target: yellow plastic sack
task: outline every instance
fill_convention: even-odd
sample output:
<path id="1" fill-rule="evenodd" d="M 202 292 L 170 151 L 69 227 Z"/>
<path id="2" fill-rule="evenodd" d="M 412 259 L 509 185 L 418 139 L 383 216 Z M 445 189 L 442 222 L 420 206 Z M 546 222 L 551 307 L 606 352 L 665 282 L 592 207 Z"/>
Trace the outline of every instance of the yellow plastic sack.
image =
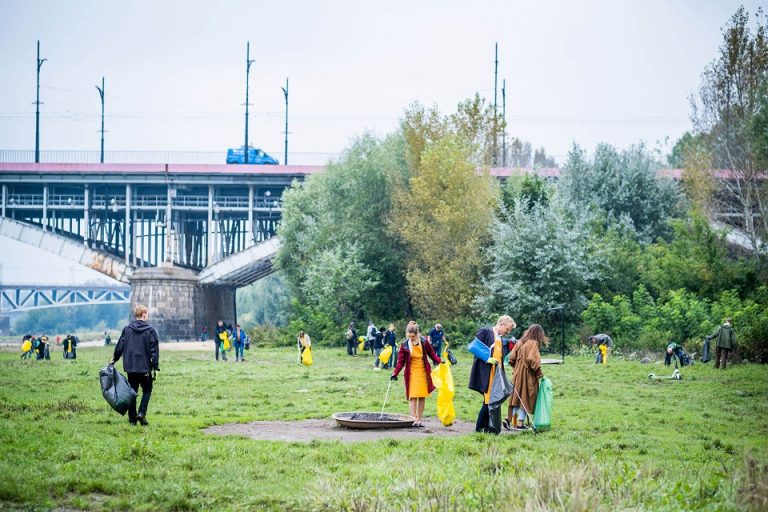
<path id="1" fill-rule="evenodd" d="M 22 352 L 27 352 L 31 350 L 32 345 L 30 340 L 25 340 L 27 341 L 24 341 L 21 348 Z"/>
<path id="2" fill-rule="evenodd" d="M 392 352 L 392 347 L 391 345 L 387 345 L 381 352 L 379 356 L 379 359 L 382 363 L 387 364 L 391 356 Z"/>
<path id="3" fill-rule="evenodd" d="M 219 338 L 221 339 L 222 343 L 222 349 L 226 351 L 230 349 L 231 347 L 231 343 L 229 338 L 226 332 L 223 332 L 219 334 Z"/>
<path id="4" fill-rule="evenodd" d="M 302 358 L 301 356 L 302 364 L 306 366 L 310 366 L 313 364 L 313 360 L 311 352 L 311 347 L 307 347 L 302 353 Z"/>
<path id="5" fill-rule="evenodd" d="M 365 343 L 364 341 L 360 341 L 358 345 L 358 351 L 364 351 L 365 347 Z"/>
<path id="6" fill-rule="evenodd" d="M 453 401 L 455 394 L 454 382 L 450 368 L 450 363 L 439 364 L 438 367 L 432 371 L 431 375 L 433 383 L 437 389 L 438 393 L 437 404 L 437 414 L 441 422 L 444 426 L 448 426 L 452 425 L 456 417 Z"/>
<path id="7" fill-rule="evenodd" d="M 608 347 L 605 345 L 600 345 L 599 348 L 602 358 L 602 364 L 607 364 L 607 355 Z"/>

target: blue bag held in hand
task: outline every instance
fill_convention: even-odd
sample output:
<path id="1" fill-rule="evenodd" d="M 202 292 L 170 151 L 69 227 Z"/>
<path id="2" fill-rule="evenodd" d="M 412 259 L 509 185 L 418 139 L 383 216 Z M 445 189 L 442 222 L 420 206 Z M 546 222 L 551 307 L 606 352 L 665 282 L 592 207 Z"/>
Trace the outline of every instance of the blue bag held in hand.
<path id="1" fill-rule="evenodd" d="M 491 356 L 491 349 L 476 337 L 474 340 L 468 344 L 467 349 L 470 352 L 477 358 L 484 362 L 488 360 Z"/>

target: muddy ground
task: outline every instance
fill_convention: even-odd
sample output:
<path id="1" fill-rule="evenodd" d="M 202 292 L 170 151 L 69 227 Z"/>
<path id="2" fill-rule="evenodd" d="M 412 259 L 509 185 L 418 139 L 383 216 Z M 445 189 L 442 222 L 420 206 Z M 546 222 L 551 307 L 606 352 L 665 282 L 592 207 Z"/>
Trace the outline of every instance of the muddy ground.
<path id="1" fill-rule="evenodd" d="M 247 423 L 235 423 L 212 426 L 203 430 L 207 433 L 218 435 L 238 435 L 257 440 L 296 442 L 309 442 L 315 440 L 335 440 L 349 442 L 358 442 L 385 439 L 404 439 L 423 438 L 427 436 L 456 436 L 470 434 L 474 432 L 475 423 L 458 420 L 450 427 L 444 427 L 437 418 L 422 418 L 426 427 L 420 428 L 416 427 L 402 428 L 357 430 L 338 426 L 334 419 L 313 419 L 298 421 L 258 421 Z M 515 435 L 526 434 L 526 432 L 508 431 L 502 430 L 501 435 Z"/>

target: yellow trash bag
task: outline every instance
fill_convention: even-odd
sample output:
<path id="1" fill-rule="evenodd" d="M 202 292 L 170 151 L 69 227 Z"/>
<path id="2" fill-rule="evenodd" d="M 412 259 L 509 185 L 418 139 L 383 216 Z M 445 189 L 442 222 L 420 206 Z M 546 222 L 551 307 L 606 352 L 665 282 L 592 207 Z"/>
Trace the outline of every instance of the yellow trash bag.
<path id="1" fill-rule="evenodd" d="M 602 360 L 602 364 L 607 364 L 607 353 L 608 349 L 607 345 L 601 345 L 600 344 L 599 349 L 601 353 Z"/>
<path id="2" fill-rule="evenodd" d="M 231 343 L 228 336 L 226 332 L 219 333 L 219 337 L 222 342 L 222 349 L 226 351 L 230 349 L 231 347 Z"/>
<path id="3" fill-rule="evenodd" d="M 364 351 L 365 347 L 365 339 L 363 336 L 359 336 L 358 339 L 359 344 L 358 345 L 358 351 Z"/>
<path id="4" fill-rule="evenodd" d="M 437 404 L 437 414 L 441 422 L 444 426 L 448 426 L 452 425 L 456 417 L 453 401 L 455 394 L 454 382 L 450 368 L 450 363 L 439 364 L 438 367 L 432 371 L 431 375 L 433 383 L 437 389 L 438 393 Z"/>
<path id="5" fill-rule="evenodd" d="M 392 347 L 391 345 L 387 345 L 381 352 L 379 356 L 379 359 L 382 363 L 387 364 L 391 356 L 392 352 Z"/>
<path id="6" fill-rule="evenodd" d="M 21 350 L 25 353 L 30 351 L 32 346 L 32 344 L 30 340 L 25 340 L 22 344 Z"/>
<path id="7" fill-rule="evenodd" d="M 313 364 L 313 360 L 311 352 L 311 347 L 306 347 L 302 353 L 301 360 L 303 365 L 307 366 L 311 366 Z"/>

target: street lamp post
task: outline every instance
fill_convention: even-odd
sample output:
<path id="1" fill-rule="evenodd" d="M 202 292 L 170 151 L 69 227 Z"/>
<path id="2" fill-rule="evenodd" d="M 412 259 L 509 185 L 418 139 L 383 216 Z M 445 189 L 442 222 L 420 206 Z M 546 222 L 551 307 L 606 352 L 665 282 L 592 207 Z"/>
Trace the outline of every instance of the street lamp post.
<path id="1" fill-rule="evenodd" d="M 102 78 L 102 83 L 101 87 L 95 86 L 99 92 L 101 100 L 101 128 L 100 132 L 101 134 L 100 157 L 100 163 L 104 163 L 104 111 L 105 89 L 105 81 L 103 76 Z"/>
<path id="2" fill-rule="evenodd" d="M 249 119 L 249 103 L 248 99 L 249 93 L 249 76 L 250 68 L 254 60 L 251 60 L 249 56 L 249 46 L 250 44 L 248 40 L 247 44 L 246 67 L 246 86 L 245 109 L 245 129 L 244 152 L 244 163 L 248 165 L 248 149 L 249 141 L 248 137 Z"/>
<path id="3" fill-rule="evenodd" d="M 284 165 L 288 165 L 288 116 L 289 94 L 289 81 L 286 77 L 286 84 L 284 88 L 281 88 L 284 94 L 285 102 L 285 125 L 284 156 Z"/>
<path id="4" fill-rule="evenodd" d="M 38 39 L 37 44 L 37 75 L 36 98 L 36 124 L 35 147 L 35 163 L 39 163 L 39 119 L 40 111 L 39 113 L 40 99 L 40 70 L 43 63 L 48 59 L 40 59 L 40 42 Z"/>

